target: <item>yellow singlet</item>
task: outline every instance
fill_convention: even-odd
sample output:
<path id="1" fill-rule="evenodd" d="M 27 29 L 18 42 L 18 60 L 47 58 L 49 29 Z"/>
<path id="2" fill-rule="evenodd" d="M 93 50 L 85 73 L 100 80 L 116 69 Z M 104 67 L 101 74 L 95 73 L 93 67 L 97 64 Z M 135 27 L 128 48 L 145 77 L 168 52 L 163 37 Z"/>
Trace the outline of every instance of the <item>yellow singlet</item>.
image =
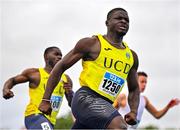
<path id="1" fill-rule="evenodd" d="M 25 112 L 25 116 L 28 116 L 34 114 L 42 113 L 42 112 L 38 110 L 39 104 L 41 103 L 42 99 L 43 96 L 45 91 L 45 87 L 47 83 L 48 77 L 49 79 L 49 75 L 43 68 L 39 68 L 40 76 L 40 81 L 39 85 L 35 88 L 30 88 L 29 86 L 29 90 L 30 102 L 27 106 Z M 51 101 L 52 111 L 51 115 L 45 115 L 53 125 L 54 124 L 56 123 L 56 117 L 60 108 L 63 98 L 65 91 L 63 87 L 63 82 L 61 81 L 67 82 L 67 79 L 65 75 L 63 74 L 61 78 L 61 80 L 56 87 L 53 92 L 51 97 Z"/>
<path id="2" fill-rule="evenodd" d="M 119 94 L 124 85 L 125 81 L 132 66 L 134 62 L 133 56 L 131 51 L 125 42 L 123 42 L 125 49 L 120 49 L 116 48 L 110 44 L 107 40 L 104 39 L 102 35 L 98 35 L 98 38 L 100 42 L 101 48 L 99 55 L 96 60 L 92 61 L 82 61 L 83 70 L 80 75 L 79 81 L 81 86 L 86 86 L 103 96 L 107 98 L 113 102 L 118 94 Z"/>

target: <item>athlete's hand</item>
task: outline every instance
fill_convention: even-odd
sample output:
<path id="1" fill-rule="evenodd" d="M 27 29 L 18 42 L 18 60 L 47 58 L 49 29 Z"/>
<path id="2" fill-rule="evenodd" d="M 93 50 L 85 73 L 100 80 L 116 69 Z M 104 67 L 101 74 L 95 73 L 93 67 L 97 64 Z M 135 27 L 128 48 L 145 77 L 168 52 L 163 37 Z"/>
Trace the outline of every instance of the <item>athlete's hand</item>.
<path id="1" fill-rule="evenodd" d="M 14 94 L 10 89 L 4 88 L 3 91 L 3 98 L 8 99 L 13 97 L 14 95 Z"/>
<path id="2" fill-rule="evenodd" d="M 72 92 L 72 83 L 70 82 L 65 82 L 63 81 L 65 91 L 67 94 L 71 92 Z"/>
<path id="3" fill-rule="evenodd" d="M 179 104 L 180 102 L 180 100 L 177 98 L 173 99 L 168 103 L 168 108 L 170 108 L 174 107 L 174 106 Z"/>
<path id="4" fill-rule="evenodd" d="M 136 114 L 133 112 L 128 112 L 130 113 L 126 114 L 124 118 L 125 118 L 126 123 L 130 125 L 134 125 L 137 124 Z"/>
<path id="5" fill-rule="evenodd" d="M 50 101 L 46 101 L 42 100 L 42 102 L 40 104 L 38 109 L 43 113 L 47 115 L 51 115 L 52 110 Z"/>

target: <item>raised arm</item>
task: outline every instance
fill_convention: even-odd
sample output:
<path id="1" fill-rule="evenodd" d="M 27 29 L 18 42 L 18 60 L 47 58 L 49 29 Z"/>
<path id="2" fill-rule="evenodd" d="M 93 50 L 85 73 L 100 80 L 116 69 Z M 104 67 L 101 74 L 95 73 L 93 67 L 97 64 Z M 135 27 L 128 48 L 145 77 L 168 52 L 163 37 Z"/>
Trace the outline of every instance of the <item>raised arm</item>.
<path id="1" fill-rule="evenodd" d="M 73 65 L 78 61 L 87 57 L 89 57 L 89 53 L 91 52 L 93 40 L 92 38 L 83 38 L 85 39 L 81 39 L 76 45 L 68 54 L 64 56 L 64 58 L 57 63 L 51 72 L 50 76 L 47 83 L 45 92 L 41 103 L 39 107 L 39 110 L 46 114 L 50 114 L 51 112 L 50 102 L 49 101 L 52 93 L 55 87 L 59 81 L 63 72 L 69 68 Z"/>
<path id="2" fill-rule="evenodd" d="M 168 110 L 176 105 L 178 105 L 180 102 L 180 100 L 176 98 L 177 99 L 173 99 L 170 101 L 169 102 L 163 109 L 159 110 L 156 109 L 150 102 L 147 97 L 145 97 L 146 103 L 146 109 L 157 119 L 159 119 L 166 114 Z"/>
<path id="3" fill-rule="evenodd" d="M 128 113 L 125 117 L 126 122 L 131 125 L 132 125 L 136 124 L 135 120 L 136 120 L 137 111 L 139 103 L 139 95 L 140 93 L 137 80 L 137 75 L 136 77 L 137 73 L 138 66 L 139 62 L 138 64 L 138 58 L 135 52 L 132 51 L 134 59 L 134 63 L 129 73 L 127 80 L 128 90 L 129 90 L 128 101 L 130 108 L 130 113 Z"/>
<path id="4" fill-rule="evenodd" d="M 62 73 L 73 65 L 82 58 L 83 58 L 85 54 L 86 56 L 86 52 L 85 48 L 87 48 L 84 43 L 84 40 L 80 40 L 76 45 L 68 54 L 63 57 L 63 59 L 58 62 L 53 69 L 50 74 L 46 87 L 45 94 L 44 93 L 43 99 L 50 99 L 52 93 L 54 89 L 60 80 L 61 78 Z"/>
<path id="5" fill-rule="evenodd" d="M 5 83 L 3 87 L 3 98 L 8 99 L 13 97 L 14 95 L 14 94 L 11 90 L 15 85 L 23 83 L 30 81 L 30 74 L 34 72 L 35 71 L 37 70 L 35 69 L 28 69 L 24 70 L 21 74 L 19 74 L 16 76 L 9 78 Z"/>

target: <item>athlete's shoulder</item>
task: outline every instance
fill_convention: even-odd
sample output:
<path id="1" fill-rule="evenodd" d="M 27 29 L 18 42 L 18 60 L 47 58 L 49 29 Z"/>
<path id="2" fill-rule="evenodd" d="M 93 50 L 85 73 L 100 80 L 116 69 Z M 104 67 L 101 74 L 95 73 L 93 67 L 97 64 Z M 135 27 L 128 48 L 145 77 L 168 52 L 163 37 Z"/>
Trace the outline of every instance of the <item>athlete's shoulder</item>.
<path id="1" fill-rule="evenodd" d="M 78 41 L 77 45 L 85 45 L 83 44 L 87 45 L 85 46 L 90 45 L 90 46 L 96 43 L 97 40 L 98 42 L 98 40 L 97 36 L 93 36 L 91 37 L 87 37 L 83 38 Z"/>
<path id="2" fill-rule="evenodd" d="M 92 49 L 96 48 L 98 42 L 98 38 L 95 36 L 91 36 L 93 37 L 87 37 L 80 39 L 77 43 L 74 48 L 74 50 L 79 52 L 86 53 L 90 52 Z"/>
<path id="3" fill-rule="evenodd" d="M 142 95 L 141 94 L 142 98 L 144 98 L 146 106 L 149 102 L 149 100 L 146 96 Z"/>
<path id="4" fill-rule="evenodd" d="M 134 50 L 130 49 L 134 57 L 138 57 L 137 54 Z"/>
<path id="5" fill-rule="evenodd" d="M 37 73 L 39 73 L 39 68 L 27 68 L 29 69 L 25 69 L 22 73 L 22 74 L 27 75 L 31 75 Z"/>
<path id="6" fill-rule="evenodd" d="M 134 62 L 134 67 L 137 69 L 139 65 L 139 61 L 138 56 L 135 51 L 134 51 L 131 49 L 130 49 L 132 53 Z"/>

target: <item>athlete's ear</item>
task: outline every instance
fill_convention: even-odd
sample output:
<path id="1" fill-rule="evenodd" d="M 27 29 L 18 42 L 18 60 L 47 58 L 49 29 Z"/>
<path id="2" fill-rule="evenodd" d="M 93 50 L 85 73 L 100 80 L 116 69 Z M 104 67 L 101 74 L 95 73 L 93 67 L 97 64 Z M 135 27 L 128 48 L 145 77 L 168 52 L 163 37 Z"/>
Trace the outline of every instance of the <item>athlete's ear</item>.
<path id="1" fill-rule="evenodd" d="M 107 27 L 109 23 L 107 19 L 105 23 L 106 25 Z"/>
<path id="2" fill-rule="evenodd" d="M 46 55 L 44 55 L 44 60 L 47 61 L 48 60 L 48 56 Z"/>

